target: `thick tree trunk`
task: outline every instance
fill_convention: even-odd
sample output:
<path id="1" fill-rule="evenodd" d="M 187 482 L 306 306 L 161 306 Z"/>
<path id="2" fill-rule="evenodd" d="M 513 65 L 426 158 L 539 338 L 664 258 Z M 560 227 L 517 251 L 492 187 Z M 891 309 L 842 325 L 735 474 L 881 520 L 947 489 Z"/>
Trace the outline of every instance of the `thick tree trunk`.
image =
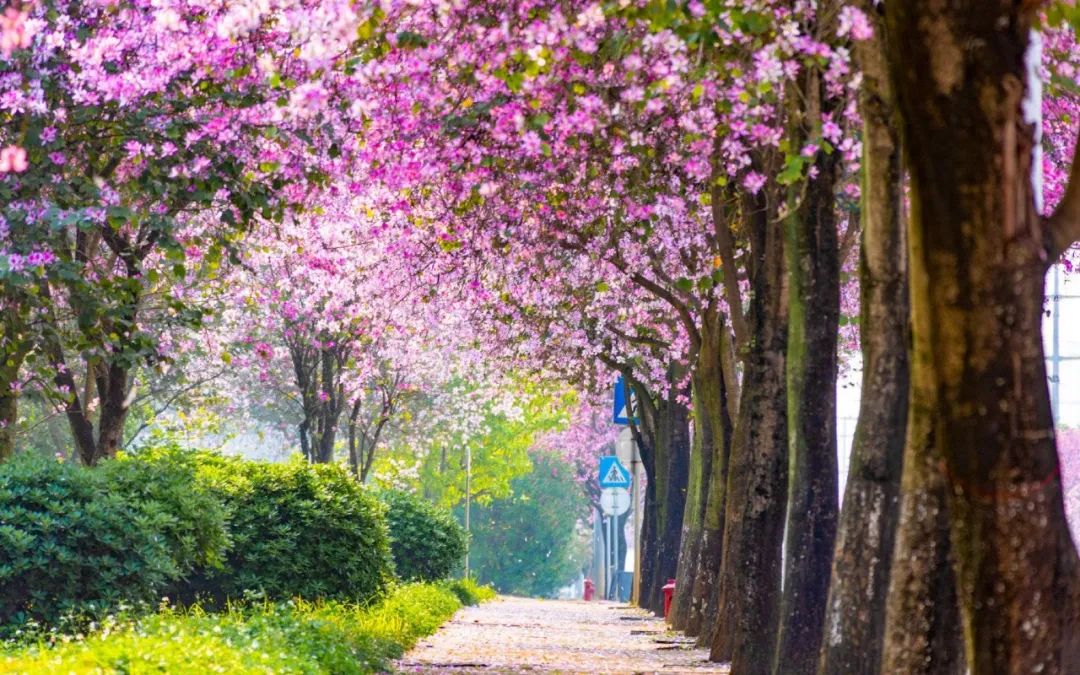
<path id="1" fill-rule="evenodd" d="M 658 480 L 657 491 L 657 509 L 655 538 L 657 543 L 650 606 L 660 616 L 663 611 L 663 598 L 662 587 L 669 579 L 676 578 L 684 512 L 686 503 L 690 448 L 689 411 L 685 405 L 672 399 L 666 406 L 660 427 L 665 438 L 663 458 L 658 455 L 658 463 L 666 465 L 662 484 Z"/>
<path id="2" fill-rule="evenodd" d="M 728 407 L 726 378 L 731 376 L 723 368 L 724 352 L 727 348 L 726 326 L 722 315 L 714 308 L 709 308 L 702 322 L 702 344 L 693 378 L 694 414 L 695 430 L 701 434 L 703 451 L 710 454 L 709 469 L 703 491 L 705 500 L 697 572 L 691 592 L 691 610 L 685 630 L 687 636 L 701 636 L 701 643 L 708 645 L 716 618 L 715 591 L 721 564 L 727 484 L 727 473 L 732 433 L 732 425 Z"/>
<path id="3" fill-rule="evenodd" d="M 648 394 L 635 382 L 634 387 L 637 398 L 644 406 L 642 422 L 635 435 L 647 476 L 644 517 L 642 524 L 642 548 L 638 604 L 662 617 L 663 607 L 662 586 L 676 575 L 686 494 L 689 453 L 689 409 L 678 401 L 678 396 L 687 394 L 672 388 L 667 400 L 658 399 L 651 403 L 645 398 Z"/>
<path id="4" fill-rule="evenodd" d="M 913 364 L 910 408 L 904 453 L 901 506 L 887 593 L 886 626 L 881 673 L 902 673 L 914 675 L 963 675 L 964 661 L 955 583 L 951 560 L 944 478 L 940 469 L 942 456 L 934 443 L 934 416 L 936 392 L 931 381 L 921 379 L 917 365 Z M 913 352 L 926 351 L 927 345 L 916 343 Z M 913 321 L 925 321 L 925 316 L 913 315 Z M 913 280 L 913 292 L 917 290 L 918 281 Z"/>
<path id="5" fill-rule="evenodd" d="M 724 516 L 727 503 L 728 464 L 731 454 L 731 419 L 728 398 L 728 379 L 734 379 L 734 374 L 725 369 L 726 354 L 729 350 L 728 326 L 724 323 L 724 316 L 713 307 L 702 323 L 701 341 L 702 347 L 693 381 L 695 405 L 694 419 L 702 418 L 702 437 L 712 448 L 713 459 L 706 493 L 698 575 L 694 577 L 693 602 L 698 609 L 687 626 L 687 635 L 699 637 L 699 643 L 704 646 L 710 646 L 717 617 L 718 581 L 721 559 L 724 549 Z"/>
<path id="6" fill-rule="evenodd" d="M 1051 260 L 1052 234 L 1037 214 L 1030 176 L 1034 135 L 1021 110 L 1027 76 L 1025 61 L 1035 3 L 1001 0 L 942 3 L 932 0 L 887 3 L 891 66 L 902 117 L 912 188 L 912 213 L 913 409 L 923 406 L 922 392 L 933 388 L 938 398 L 928 412 L 932 445 L 943 461 L 904 481 L 904 491 L 916 493 L 939 480 L 944 483 L 967 663 L 972 673 L 1073 673 L 1080 665 L 1077 652 L 1078 562 L 1065 520 L 1041 336 L 1045 272 Z M 901 521 L 902 541 L 910 521 Z"/>
<path id="7" fill-rule="evenodd" d="M 713 634 L 711 657 L 717 661 L 731 661 L 733 673 L 768 673 L 773 665 L 780 596 L 781 557 L 786 501 L 787 467 L 787 427 L 785 365 L 787 325 L 782 231 L 772 222 L 764 194 L 747 198 L 744 209 L 751 249 L 750 263 L 751 299 L 747 322 L 751 339 L 746 355 L 744 380 L 728 470 L 727 497 L 721 571 L 718 621 Z"/>
<path id="8" fill-rule="evenodd" d="M 680 538 L 680 549 L 678 559 L 676 577 L 676 588 L 669 614 L 669 621 L 674 629 L 683 630 L 687 627 L 691 614 L 691 598 L 700 559 L 704 511 L 706 505 L 705 492 L 707 488 L 707 473 L 711 468 L 711 458 L 705 457 L 702 437 L 695 419 L 695 424 L 688 467 L 687 493 Z"/>
<path id="9" fill-rule="evenodd" d="M 837 347 L 839 323 L 839 285 L 838 240 L 834 193 L 838 156 L 819 151 L 814 165 L 819 171 L 789 202 L 796 207 L 785 221 L 785 246 L 788 262 L 790 316 L 786 368 L 788 405 L 789 467 L 785 570 L 775 670 L 785 673 L 813 673 L 817 669 L 838 515 L 836 411 Z M 820 101 L 824 98 L 824 85 L 815 69 L 800 76 L 801 100 Z M 812 114 L 805 123 L 814 123 Z"/>
<path id="10" fill-rule="evenodd" d="M 861 7 L 874 23 L 875 38 L 855 44 L 855 53 L 864 77 L 859 107 L 863 121 L 863 165 L 860 262 L 861 312 L 860 338 L 863 356 L 863 375 L 860 406 L 830 582 L 820 669 L 822 675 L 880 672 L 885 629 L 885 606 L 899 511 L 899 496 L 910 383 L 906 224 L 903 215 L 903 165 L 893 98 L 884 55 L 884 24 L 869 0 L 863 0 Z"/>
<path id="11" fill-rule="evenodd" d="M 662 439 L 658 429 L 659 421 L 664 404 L 663 400 L 654 400 L 646 389 L 633 379 L 631 373 L 624 372 L 625 380 L 633 390 L 638 404 L 635 414 L 638 423 L 630 427 L 646 477 L 642 502 L 643 506 L 639 535 L 641 543 L 635 573 L 631 602 L 639 607 L 651 610 L 650 601 L 653 591 L 658 544 L 656 532 L 657 528 L 657 483 L 663 479 L 657 468 L 657 459 L 664 454 Z"/>
<path id="12" fill-rule="evenodd" d="M 100 405 L 100 413 L 98 423 L 98 435 L 95 452 L 91 465 L 102 459 L 114 457 L 122 444 L 124 427 L 129 410 L 130 377 L 129 368 L 118 364 L 110 364 L 103 367 L 98 386 L 98 393 Z"/>

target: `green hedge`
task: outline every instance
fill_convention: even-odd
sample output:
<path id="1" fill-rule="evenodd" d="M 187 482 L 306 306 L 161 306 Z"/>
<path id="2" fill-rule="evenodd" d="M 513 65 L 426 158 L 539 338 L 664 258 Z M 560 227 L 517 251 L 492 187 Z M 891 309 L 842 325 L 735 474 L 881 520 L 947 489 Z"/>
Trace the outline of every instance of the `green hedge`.
<path id="1" fill-rule="evenodd" d="M 403 491 L 389 490 L 381 493 L 380 498 L 387 507 L 387 519 L 389 526 L 392 553 L 397 576 L 404 581 L 434 581 L 447 578 L 461 565 L 468 546 L 467 535 L 448 510 L 438 508 L 421 497 Z"/>
<path id="2" fill-rule="evenodd" d="M 14 672 L 32 675 L 50 673 L 100 673 L 198 675 L 210 671 L 232 675 L 261 673 L 349 675 L 388 671 L 392 659 L 399 657 L 421 637 L 431 634 L 461 606 L 458 600 L 445 586 L 403 585 L 383 601 L 372 606 L 335 602 L 312 602 L 262 603 L 252 607 L 233 606 L 223 613 L 207 613 L 200 610 L 167 611 L 114 625 L 84 641 L 29 646 L 0 656 L 0 672 Z"/>
<path id="3" fill-rule="evenodd" d="M 286 463 L 257 462 L 206 454 L 199 463 L 199 478 L 220 497 L 229 512 L 232 545 L 222 569 L 205 569 L 188 584 L 188 593 L 205 594 L 218 601 L 257 592 L 272 600 L 296 597 L 365 601 L 379 597 L 394 579 L 383 506 L 339 466 L 311 465 L 299 460 Z"/>
<path id="4" fill-rule="evenodd" d="M 141 503 L 157 517 L 161 533 L 180 572 L 186 574 L 196 568 L 217 568 L 223 564 L 226 552 L 231 544 L 227 529 L 227 512 L 221 500 L 198 476 L 201 455 L 172 447 L 140 451 L 134 455 L 122 455 L 115 460 L 102 463 L 99 469 L 112 492 Z"/>
<path id="5" fill-rule="evenodd" d="M 299 461 L 276 465 L 166 447 L 108 461 L 93 470 L 25 453 L 0 466 L 0 635 L 15 632 L 31 621 L 51 626 L 82 622 L 133 606 L 157 606 L 163 596 L 189 603 L 201 596 L 218 603 L 255 594 L 269 599 L 318 598 L 368 602 L 382 595 L 394 579 L 383 505 L 337 466 L 312 466 Z"/>
<path id="6" fill-rule="evenodd" d="M 148 463 L 129 461 L 111 462 L 98 471 L 35 456 L 23 454 L 0 467 L 0 624 L 19 625 L 31 619 L 53 625 L 66 618 L 94 618 L 123 605 L 157 602 L 163 593 L 195 564 L 212 564 L 221 558 L 226 544 L 224 511 L 218 501 L 198 486 L 192 471 L 167 456 Z"/>

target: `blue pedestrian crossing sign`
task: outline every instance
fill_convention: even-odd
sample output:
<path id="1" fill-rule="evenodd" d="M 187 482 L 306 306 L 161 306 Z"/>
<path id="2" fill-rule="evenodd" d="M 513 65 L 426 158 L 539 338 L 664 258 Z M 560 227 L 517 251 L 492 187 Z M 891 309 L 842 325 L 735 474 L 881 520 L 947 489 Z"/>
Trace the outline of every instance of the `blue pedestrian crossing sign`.
<path id="1" fill-rule="evenodd" d="M 605 456 L 600 458 L 599 471 L 599 484 L 601 488 L 628 488 L 631 484 L 631 478 L 629 473 L 626 468 L 622 465 L 616 456 Z"/>

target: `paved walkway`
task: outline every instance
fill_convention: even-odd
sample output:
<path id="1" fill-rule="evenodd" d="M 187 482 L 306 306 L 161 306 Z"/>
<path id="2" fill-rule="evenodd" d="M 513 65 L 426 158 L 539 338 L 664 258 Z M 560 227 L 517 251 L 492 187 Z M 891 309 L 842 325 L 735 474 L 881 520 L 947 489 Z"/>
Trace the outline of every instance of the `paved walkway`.
<path id="1" fill-rule="evenodd" d="M 396 665 L 401 672 L 438 673 L 726 673 L 730 672 L 724 667 L 707 662 L 707 651 L 693 648 L 692 641 L 669 632 L 663 622 L 642 611 L 620 604 L 601 602 L 557 601 L 501 597 L 494 601 L 462 610 L 436 634 L 421 642 Z"/>

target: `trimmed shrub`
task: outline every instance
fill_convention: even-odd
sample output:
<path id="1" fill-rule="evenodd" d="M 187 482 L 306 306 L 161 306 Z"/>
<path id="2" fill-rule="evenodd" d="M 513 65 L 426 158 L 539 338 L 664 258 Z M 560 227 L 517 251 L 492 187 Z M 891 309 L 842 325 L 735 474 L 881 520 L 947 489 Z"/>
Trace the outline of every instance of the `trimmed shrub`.
<path id="1" fill-rule="evenodd" d="M 397 576 L 404 581 L 433 581 L 447 578 L 459 567 L 467 550 L 467 535 L 448 510 L 440 509 L 421 497 L 404 491 L 388 490 L 380 493 L 380 498 L 387 507 L 387 519 L 389 526 L 392 552 Z"/>
<path id="2" fill-rule="evenodd" d="M 99 468 L 113 493 L 124 495 L 127 499 L 140 502 L 145 510 L 154 514 L 160 532 L 180 572 L 185 575 L 197 568 L 221 568 L 230 541 L 226 526 L 226 510 L 219 497 L 198 479 L 200 455 L 171 446 L 144 450 L 132 455 L 120 455 L 117 459 L 102 463 Z"/>
<path id="3" fill-rule="evenodd" d="M 21 455 L 0 466 L 0 623 L 11 625 L 31 620 L 53 624 L 68 615 L 78 618 L 98 616 L 122 604 L 155 603 L 167 583 L 177 578 L 181 572 L 162 533 L 170 525 L 159 508 L 149 508 L 145 502 L 113 489 L 107 472 L 96 471 L 32 455 Z"/>
<path id="4" fill-rule="evenodd" d="M 206 569 L 188 584 L 188 594 L 204 594 L 217 601 L 257 592 L 272 600 L 296 597 L 367 601 L 382 595 L 394 578 L 383 506 L 340 467 L 329 465 L 310 465 L 300 460 L 280 464 L 252 461 L 205 454 L 199 462 L 200 476 L 225 504 L 230 516 L 230 532 L 233 543 L 222 570 Z"/>

